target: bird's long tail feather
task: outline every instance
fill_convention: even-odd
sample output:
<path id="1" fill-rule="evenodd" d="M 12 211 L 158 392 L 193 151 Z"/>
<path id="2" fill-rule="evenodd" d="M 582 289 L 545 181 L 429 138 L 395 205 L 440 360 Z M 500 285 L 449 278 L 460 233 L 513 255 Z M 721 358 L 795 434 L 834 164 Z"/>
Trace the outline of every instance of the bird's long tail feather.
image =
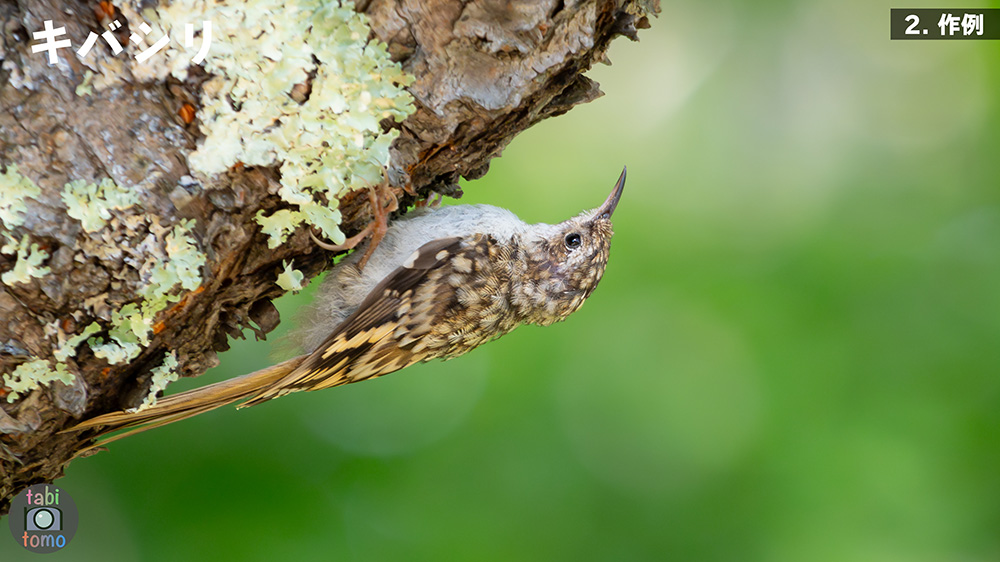
<path id="1" fill-rule="evenodd" d="M 307 356 L 302 355 L 246 375 L 161 398 L 151 407 L 135 412 L 120 411 L 102 415 L 82 422 L 63 432 L 71 432 L 99 427 L 103 427 L 98 437 L 124 429 L 132 430 L 106 438 L 82 451 L 78 455 L 88 450 L 134 434 L 182 420 L 257 395 L 280 381 L 299 366 Z"/>

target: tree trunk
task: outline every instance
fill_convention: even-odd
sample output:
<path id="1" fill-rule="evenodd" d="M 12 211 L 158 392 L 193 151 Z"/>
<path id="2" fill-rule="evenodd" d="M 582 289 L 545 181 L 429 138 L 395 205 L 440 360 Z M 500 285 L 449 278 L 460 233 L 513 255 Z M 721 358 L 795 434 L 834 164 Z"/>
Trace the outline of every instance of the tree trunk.
<path id="1" fill-rule="evenodd" d="M 227 340 L 249 326 L 260 339 L 280 322 L 271 301 L 285 291 L 274 282 L 287 261 L 310 279 L 331 264 L 331 254 L 312 243 L 305 223 L 273 249 L 256 218 L 292 207 L 282 193 L 282 156 L 268 166 L 237 161 L 218 173 L 201 173 L 189 158 L 206 140 L 206 92 L 225 71 L 206 66 L 191 66 L 182 76 L 150 74 L 160 53 L 141 64 L 129 40 L 157 2 L 88 3 L 44 0 L 0 3 L 0 175 L 0 247 L 0 273 L 5 274 L 0 290 L 0 375 L 35 380 L 30 389 L 8 384 L 0 393 L 0 513 L 8 512 L 13 494 L 29 485 L 54 480 L 89 441 L 87 434 L 58 433 L 88 416 L 137 406 L 166 383 L 165 372 L 195 377 L 218 363 L 216 352 L 228 349 Z M 367 15 L 372 38 L 384 43 L 392 60 L 415 79 L 406 88 L 416 110 L 401 122 L 383 118 L 375 135 L 399 130 L 389 150 L 387 179 L 403 210 L 432 193 L 459 196 L 458 178 L 478 179 L 517 132 L 601 95 L 597 84 L 582 74 L 604 56 L 610 41 L 619 34 L 633 38 L 658 9 L 657 0 L 600 0 L 527 2 L 439 0 L 361 0 L 354 9 Z M 373 217 L 364 190 L 345 190 L 328 202 L 340 212 L 339 229 L 347 235 L 358 233 Z M 46 52 L 31 52 L 46 19 L 65 30 L 72 47 L 59 50 L 57 64 L 49 65 Z M 304 104 L 324 63 L 314 54 L 315 68 L 288 95 Z M 114 56 L 102 35 L 116 19 L 126 25 L 114 32 L 126 51 Z M 70 193 L 103 193 L 104 209 L 86 208 L 87 195 L 66 196 Z M 92 33 L 99 37 L 88 55 L 76 53 Z M 254 5 L 229 2 L 224 5 L 250 11 Z M 130 345 L 136 345 L 125 359 L 113 356 Z M 148 322 L 128 332 L 129 321 Z M 101 344 L 120 343 L 99 353 Z M 132 200 L 115 206 L 114 197 Z"/>

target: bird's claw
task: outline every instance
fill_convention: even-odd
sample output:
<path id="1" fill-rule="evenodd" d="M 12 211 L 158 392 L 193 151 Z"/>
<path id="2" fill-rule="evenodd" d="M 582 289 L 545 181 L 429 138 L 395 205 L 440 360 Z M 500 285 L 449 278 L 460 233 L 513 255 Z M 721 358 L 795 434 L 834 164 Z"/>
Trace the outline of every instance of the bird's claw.
<path id="1" fill-rule="evenodd" d="M 398 201 L 388 184 L 388 180 L 384 179 L 378 186 L 370 186 L 368 192 L 369 202 L 372 210 L 373 220 L 357 234 L 336 245 L 321 241 L 310 230 L 310 235 L 315 243 L 324 249 L 334 252 L 343 252 L 354 248 L 367 237 L 371 236 L 370 242 L 365 254 L 357 264 L 358 269 L 363 269 L 372 254 L 387 232 L 389 214 L 398 209 Z"/>

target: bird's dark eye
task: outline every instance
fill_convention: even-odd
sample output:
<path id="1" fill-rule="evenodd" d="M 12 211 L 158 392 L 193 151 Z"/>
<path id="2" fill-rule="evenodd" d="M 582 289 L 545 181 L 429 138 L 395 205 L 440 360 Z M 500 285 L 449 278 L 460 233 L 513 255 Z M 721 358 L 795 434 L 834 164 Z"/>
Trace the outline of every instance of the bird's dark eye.
<path id="1" fill-rule="evenodd" d="M 576 249 L 581 245 L 582 239 L 579 233 L 569 233 L 565 238 L 565 244 L 568 249 Z"/>

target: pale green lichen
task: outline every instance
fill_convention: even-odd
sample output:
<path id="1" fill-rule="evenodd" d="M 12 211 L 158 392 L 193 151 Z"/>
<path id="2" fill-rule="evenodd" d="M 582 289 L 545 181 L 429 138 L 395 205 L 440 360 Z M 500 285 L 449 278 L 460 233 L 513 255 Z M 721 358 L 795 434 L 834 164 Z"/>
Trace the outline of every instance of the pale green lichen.
<path id="1" fill-rule="evenodd" d="M 205 254 L 199 251 L 190 232 L 194 224 L 194 220 L 185 220 L 176 226 L 166 238 L 166 258 L 156 262 L 150 271 L 146 283 L 138 292 L 144 298 L 139 304 L 130 303 L 112 313 L 112 326 L 108 333 L 109 339 L 93 338 L 89 343 L 96 356 L 103 358 L 112 364 L 125 363 L 135 358 L 150 341 L 149 337 L 153 330 L 155 316 L 170 304 L 181 299 L 180 294 L 170 294 L 178 284 L 184 289 L 190 291 L 198 288 L 202 282 L 201 269 L 207 261 Z"/>
<path id="2" fill-rule="evenodd" d="M 292 268 L 292 264 L 283 260 L 283 271 L 278 274 L 276 283 L 285 291 L 300 291 L 303 287 L 304 273 Z"/>
<path id="3" fill-rule="evenodd" d="M 381 122 L 387 118 L 400 122 L 415 111 L 412 97 L 403 88 L 413 82 L 390 57 L 384 44 L 370 38 L 366 16 L 356 13 L 351 1 L 303 0 L 299 2 L 176 0 L 136 13 L 131 2 L 120 5 L 127 20 L 144 20 L 153 27 L 149 37 L 185 37 L 185 24 L 193 23 L 197 34 L 202 35 L 205 20 L 213 23 L 211 46 L 203 68 L 214 77 L 203 85 L 198 120 L 205 138 L 187 161 L 192 170 L 205 174 L 218 174 L 237 164 L 281 167 L 279 195 L 291 208 L 256 217 L 274 248 L 303 223 L 317 228 L 325 238 L 337 244 L 344 241 L 338 202 L 348 191 L 379 184 L 389 163 L 389 148 L 399 131 L 382 132 Z M 182 223 L 167 237 L 166 256 L 152 257 L 140 269 L 142 300 L 113 311 L 106 338 L 94 338 L 98 325 L 94 323 L 56 349 L 59 357 L 68 358 L 86 337 L 95 354 L 115 364 L 130 361 L 149 343 L 156 315 L 181 297 L 172 291 L 197 289 L 206 259 L 189 235 L 190 223 Z M 101 230 L 113 216 L 111 211 L 127 209 L 139 200 L 107 178 L 96 185 L 80 181 L 68 183 L 62 196 L 71 216 L 79 220 L 87 233 Z M 129 74 L 138 81 L 163 80 L 169 73 L 183 80 L 200 45 L 200 38 L 191 47 L 175 40 L 147 63 L 130 65 Z M 10 168 L 0 179 L 0 218 L 8 228 L 24 223 L 24 199 L 41 193 Z M 86 74 L 76 93 L 82 96 L 120 82 L 123 71 L 120 60 L 108 57 Z M 17 283 L 48 271 L 38 266 L 48 256 L 23 239 L 15 271 L 4 275 Z M 18 368 L 18 381 L 68 375 L 64 364 L 39 360 Z M 301 287 L 303 275 L 286 263 L 278 281 L 291 290 Z M 156 377 L 150 395 L 155 395 L 171 378 L 167 359 Z"/>
<path id="4" fill-rule="evenodd" d="M 205 254 L 199 251 L 191 232 L 194 225 L 194 220 L 183 220 L 165 237 L 165 257 L 155 262 L 149 272 L 145 283 L 139 291 L 143 298 L 140 303 L 129 303 L 117 310 L 112 311 L 111 322 L 107 340 L 101 337 L 91 338 L 88 342 L 96 357 L 105 359 L 109 364 L 127 363 L 139 355 L 144 347 L 149 345 L 156 315 L 172 303 L 181 299 L 181 294 L 171 294 L 178 285 L 183 289 L 190 291 L 198 288 L 202 282 L 201 269 L 207 261 Z M 154 370 L 152 395 L 160 391 L 171 380 L 169 371 L 176 367 L 176 359 L 169 355 L 160 371 Z"/>
<path id="5" fill-rule="evenodd" d="M 129 70 L 125 62 L 127 58 L 114 56 L 109 50 L 101 50 L 95 49 L 96 52 L 83 59 L 80 63 L 93 70 L 93 78 L 91 83 L 92 89 L 99 92 L 109 88 L 121 86 L 127 82 L 123 77 L 128 75 Z M 125 8 L 124 2 L 118 6 Z M 79 86 L 76 95 L 80 95 Z M 136 21 L 129 17 L 129 21 Z"/>
<path id="6" fill-rule="evenodd" d="M 12 373 L 4 374 L 2 378 L 3 384 L 10 392 L 7 397 L 7 402 L 13 402 L 24 394 L 41 386 L 47 386 L 54 381 L 59 381 L 68 385 L 72 384 L 75 377 L 69 370 L 65 362 L 68 358 L 76 356 L 76 348 L 85 340 L 102 329 L 96 321 L 87 326 L 80 334 L 67 338 L 53 353 L 55 364 L 48 360 L 35 358 L 18 366 Z"/>
<path id="7" fill-rule="evenodd" d="M 3 375 L 3 384 L 10 392 L 7 397 L 7 402 L 13 402 L 23 394 L 35 389 L 42 385 L 47 386 L 56 380 L 68 385 L 73 383 L 73 374 L 69 372 L 66 365 L 62 363 L 57 363 L 54 368 L 50 362 L 42 359 L 36 359 L 19 365 L 12 373 Z"/>
<path id="8" fill-rule="evenodd" d="M 190 234 L 194 221 L 189 219 L 180 221 L 166 237 L 166 249 L 167 259 L 157 264 L 151 272 L 148 283 L 140 292 L 143 296 L 152 301 L 161 299 L 178 284 L 189 291 L 197 288 L 202 283 L 201 268 L 206 263 L 207 257 L 199 251 L 194 239 Z"/>
<path id="9" fill-rule="evenodd" d="M 7 229 L 12 229 L 23 224 L 25 219 L 23 215 L 28 210 L 24 201 L 27 198 L 37 198 L 41 192 L 40 188 L 30 179 L 20 174 L 16 165 L 8 164 L 6 172 L 0 174 L 0 220 Z"/>
<path id="10" fill-rule="evenodd" d="M 123 342 L 117 339 L 107 342 L 102 338 L 93 338 L 88 342 L 93 352 L 96 357 L 105 359 L 110 364 L 119 364 L 126 363 L 138 356 L 141 351 L 141 347 L 137 344 L 133 342 Z"/>
<path id="11" fill-rule="evenodd" d="M 112 311 L 111 328 L 108 332 L 109 341 L 105 342 L 104 338 L 94 338 L 88 341 L 96 357 L 105 359 L 109 364 L 116 364 L 127 363 L 140 354 L 143 346 L 148 345 L 149 341 L 148 335 L 152 331 L 153 315 L 148 316 L 143 314 L 139 305 L 131 302 L 118 310 Z"/>
<path id="12" fill-rule="evenodd" d="M 153 314 L 147 314 L 147 300 L 141 307 L 134 303 L 129 303 L 118 310 L 112 312 L 112 322 L 113 328 L 108 334 L 119 342 L 139 343 L 143 346 L 148 345 L 150 333 L 153 329 Z"/>
<path id="13" fill-rule="evenodd" d="M 302 213 L 296 212 L 286 209 L 282 209 L 269 216 L 264 216 L 264 211 L 258 211 L 255 218 L 261 226 L 263 233 L 268 236 L 268 248 L 273 249 L 280 245 L 287 237 L 292 232 L 301 224 L 304 219 Z"/>
<path id="14" fill-rule="evenodd" d="M 84 180 L 77 180 L 67 183 L 64 187 L 62 198 L 68 209 L 66 214 L 80 221 L 86 232 L 94 232 L 104 227 L 107 220 L 111 219 L 111 210 L 124 210 L 139 202 L 138 195 L 134 192 L 117 185 L 114 181 L 108 178 L 103 178 L 99 184 L 88 183 Z"/>
<path id="15" fill-rule="evenodd" d="M 102 329 L 98 323 L 94 322 L 84 328 L 84 331 L 69 338 L 53 352 L 54 358 L 60 362 L 64 362 L 67 358 L 75 356 L 77 347 L 85 340 Z"/>
<path id="16" fill-rule="evenodd" d="M 156 404 L 157 400 L 157 394 L 165 389 L 170 382 L 177 380 L 178 375 L 175 371 L 178 365 L 176 357 L 176 352 L 172 351 L 165 355 L 163 363 L 159 366 L 151 370 L 152 377 L 149 392 L 139 407 L 132 411 L 140 411 L 148 408 Z"/>
<path id="17" fill-rule="evenodd" d="M 32 277 L 39 279 L 50 272 L 50 267 L 39 267 L 43 261 L 49 257 L 48 253 L 39 249 L 38 243 L 31 243 L 29 248 L 29 238 L 26 233 L 19 242 L 14 238 L 6 235 L 7 243 L 0 248 L 0 253 L 17 256 L 13 269 L 0 275 L 0 280 L 4 285 L 12 286 L 17 283 L 28 283 Z"/>
<path id="18" fill-rule="evenodd" d="M 76 87 L 75 91 L 76 95 L 80 97 L 92 95 L 93 94 L 92 81 L 94 74 L 92 71 L 88 70 L 85 72 L 83 81 Z"/>
<path id="19" fill-rule="evenodd" d="M 334 241 L 338 244 L 343 243 L 345 238 L 339 229 L 339 225 L 341 220 L 341 214 L 338 209 L 332 208 L 328 206 L 318 204 L 313 202 L 300 206 L 301 214 L 307 223 L 316 227 L 329 239 Z"/>
<path id="20" fill-rule="evenodd" d="M 366 16 L 355 12 L 353 3 L 323 0 L 239 2 L 214 2 L 207 0 L 175 0 L 141 14 L 154 27 L 151 37 L 184 33 L 184 24 L 193 23 L 196 32 L 203 32 L 203 21 L 212 21 L 211 45 L 204 63 L 205 70 L 216 76 L 204 84 L 198 117 L 205 138 L 198 149 L 189 155 L 189 167 L 204 174 L 219 174 L 237 163 L 258 166 L 281 165 L 281 198 L 293 207 L 282 215 L 256 217 L 270 237 L 269 246 L 280 244 L 302 221 L 316 227 L 333 243 L 343 243 L 337 200 L 349 191 L 380 183 L 389 158 L 389 147 L 399 131 L 382 132 L 380 121 L 389 118 L 398 122 L 414 112 L 413 97 L 403 88 L 414 80 L 391 60 L 385 44 L 371 39 Z M 183 80 L 201 42 L 188 46 L 177 40 L 157 56 L 160 65 L 133 65 L 133 74 L 141 80 L 162 79 L 169 73 Z M 294 87 L 312 85 L 307 99 L 300 103 L 293 96 Z"/>

